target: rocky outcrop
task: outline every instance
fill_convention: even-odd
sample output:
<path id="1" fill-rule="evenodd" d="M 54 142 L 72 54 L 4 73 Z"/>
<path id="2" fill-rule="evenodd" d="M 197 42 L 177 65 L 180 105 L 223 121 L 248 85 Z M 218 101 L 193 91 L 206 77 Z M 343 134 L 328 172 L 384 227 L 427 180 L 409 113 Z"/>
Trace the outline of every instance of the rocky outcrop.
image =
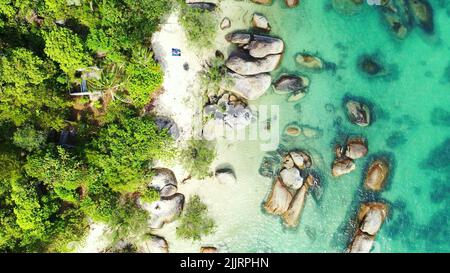
<path id="1" fill-rule="evenodd" d="M 270 74 L 266 73 L 250 76 L 243 76 L 236 73 L 231 72 L 227 72 L 227 73 L 222 82 L 221 85 L 223 89 L 230 91 L 246 99 L 251 100 L 255 100 L 262 96 L 269 88 L 271 84 L 271 78 Z"/>
<path id="2" fill-rule="evenodd" d="M 357 225 L 358 227 L 354 237 L 349 247 L 349 252 L 354 253 L 367 253 L 371 251 L 376 234 L 379 232 L 384 221 L 387 216 L 387 206 L 382 203 L 374 202 L 372 203 L 368 203 L 362 204 L 358 214 L 357 221 Z"/>
<path id="3" fill-rule="evenodd" d="M 249 44 L 252 38 L 251 34 L 245 33 L 236 32 L 234 33 L 228 34 L 225 38 L 228 42 L 239 45 L 244 45 Z"/>
<path id="4" fill-rule="evenodd" d="M 349 120 L 353 123 L 360 126 L 364 127 L 369 125 L 371 120 L 370 115 L 370 111 L 368 107 L 368 106 L 359 102 L 353 100 L 349 100 L 346 104 L 347 112 Z"/>
<path id="5" fill-rule="evenodd" d="M 253 35 L 253 39 L 251 41 L 248 46 L 244 47 L 245 49 L 249 51 L 250 56 L 257 58 L 263 58 L 272 55 L 282 54 L 284 50 L 284 42 L 280 39 L 272 37 L 259 35 Z"/>
<path id="6" fill-rule="evenodd" d="M 258 13 L 254 13 L 252 17 L 252 25 L 255 29 L 256 28 L 266 31 L 270 31 L 271 27 L 268 20 L 264 15 Z"/>
<path id="7" fill-rule="evenodd" d="M 366 141 L 364 139 L 357 137 L 348 139 L 345 146 L 336 145 L 335 149 L 336 157 L 332 165 L 332 175 L 336 177 L 344 175 L 349 173 L 356 169 L 356 166 L 353 160 L 361 158 L 365 156 L 368 152 Z"/>
<path id="8" fill-rule="evenodd" d="M 229 57 L 225 64 L 227 68 L 239 74 L 244 76 L 253 75 L 270 72 L 276 69 L 281 59 L 281 54 L 275 55 L 267 55 L 265 57 L 258 59 L 250 58 L 244 54 L 234 54 Z"/>
<path id="9" fill-rule="evenodd" d="M 389 165 L 388 164 L 385 160 L 381 159 L 377 159 L 371 163 L 368 169 L 364 183 L 365 187 L 373 191 L 379 191 L 383 188 L 388 176 L 389 169 Z"/>
<path id="10" fill-rule="evenodd" d="M 183 194 L 177 193 L 169 197 L 163 198 L 155 202 L 150 205 L 150 211 L 151 217 L 150 224 L 150 228 L 154 229 L 158 229 L 162 227 L 165 223 L 169 223 L 175 220 L 181 213 L 183 209 L 185 198 Z"/>
<path id="11" fill-rule="evenodd" d="M 281 170 L 276 178 L 272 191 L 265 205 L 266 211 L 273 214 L 280 215 L 285 223 L 289 227 L 293 227 L 297 226 L 305 203 L 306 198 L 309 192 L 310 188 L 314 188 L 319 186 L 318 178 L 313 175 L 311 170 L 312 162 L 310 155 L 303 151 L 292 151 L 287 153 L 282 157 Z M 275 199 L 274 196 L 275 191 L 281 198 Z M 280 200 L 275 203 L 274 200 Z M 278 206 L 273 205 L 274 203 Z"/>
<path id="12" fill-rule="evenodd" d="M 270 214 L 281 215 L 287 211 L 292 200 L 292 195 L 286 187 L 282 183 L 280 178 L 277 178 L 273 185 L 272 190 L 264 206 L 265 210 Z"/>

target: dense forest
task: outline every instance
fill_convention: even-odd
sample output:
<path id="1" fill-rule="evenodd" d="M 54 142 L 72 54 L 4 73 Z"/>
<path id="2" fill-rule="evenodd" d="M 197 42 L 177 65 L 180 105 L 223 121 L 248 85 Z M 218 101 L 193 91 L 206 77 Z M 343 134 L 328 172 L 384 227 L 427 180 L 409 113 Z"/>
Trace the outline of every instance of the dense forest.
<path id="1" fill-rule="evenodd" d="M 171 138 L 165 130 L 160 130 L 149 112 L 151 98 L 160 89 L 163 77 L 161 69 L 152 56 L 150 38 L 162 18 L 171 8 L 172 0 L 0 0 L 0 248 L 1 252 L 47 252 L 70 251 L 69 242 L 81 240 L 86 234 L 90 221 L 108 223 L 117 238 L 126 236 L 130 226 L 136 227 L 147 218 L 144 211 L 135 206 L 136 195 L 152 200 L 158 198 L 158 193 L 146 188 L 146 181 L 152 176 L 149 166 L 156 160 L 170 159 L 176 152 Z"/>

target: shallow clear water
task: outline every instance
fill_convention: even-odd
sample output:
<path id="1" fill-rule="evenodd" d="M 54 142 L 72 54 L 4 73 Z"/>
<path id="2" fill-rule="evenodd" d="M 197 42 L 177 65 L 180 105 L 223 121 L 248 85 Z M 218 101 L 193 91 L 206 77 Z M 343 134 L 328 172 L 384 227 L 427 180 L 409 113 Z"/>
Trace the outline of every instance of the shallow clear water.
<path id="1" fill-rule="evenodd" d="M 242 19 L 247 20 L 255 10 L 267 15 L 272 27 L 271 34 L 281 37 L 286 42 L 286 50 L 280 70 L 275 71 L 274 76 L 284 72 L 301 73 L 312 79 L 309 94 L 297 103 L 287 102 L 286 97 L 269 92 L 254 104 L 280 104 L 280 129 L 293 122 L 319 129 L 322 133 L 315 139 L 283 137 L 282 144 L 291 148 L 303 148 L 311 152 L 323 177 L 324 193 L 319 202 L 309 198 L 304 209 L 299 227 L 293 230 L 286 229 L 277 217 L 266 215 L 260 207 L 270 189 L 271 181 L 256 174 L 255 170 L 264 155 L 256 142 L 246 142 L 233 145 L 222 151 L 222 159 L 241 163 L 236 166 L 238 175 L 244 176 L 242 189 L 252 189 L 242 195 L 251 200 L 248 205 L 258 204 L 258 208 L 248 208 L 251 219 L 239 219 L 241 224 L 234 229 L 228 228 L 222 237 L 230 251 L 317 252 L 339 252 L 345 249 L 353 229 L 349 223 L 355 216 L 361 200 L 383 200 L 390 205 L 389 217 L 378 234 L 374 251 L 393 252 L 450 251 L 450 15 L 450 1 L 431 1 L 435 15 L 436 33 L 430 37 L 416 27 L 405 40 L 401 41 L 395 39 L 381 19 L 377 10 L 367 5 L 357 14 L 350 16 L 338 13 L 330 5 L 331 1 L 301 1 L 300 7 L 287 10 L 281 0 L 269 7 L 235 2 L 248 11 L 242 14 Z M 333 159 L 333 145 L 349 135 L 360 135 L 366 137 L 369 143 L 369 156 L 357 161 L 357 170 L 346 176 L 334 179 L 330 174 L 330 166 Z M 363 171 L 375 155 L 385 155 L 391 159 L 393 168 L 386 189 L 377 195 L 370 195 L 362 190 Z M 343 99 L 349 96 L 359 98 L 371 105 L 375 121 L 369 127 L 363 128 L 350 124 L 343 109 Z M 295 54 L 307 51 L 318 55 L 327 61 L 338 64 L 335 73 L 331 71 L 316 73 L 301 70 L 295 63 Z M 363 54 L 376 54 L 391 71 L 389 76 L 378 78 L 369 78 L 359 72 L 357 66 L 358 58 Z M 266 196 L 260 195 L 264 188 Z"/>

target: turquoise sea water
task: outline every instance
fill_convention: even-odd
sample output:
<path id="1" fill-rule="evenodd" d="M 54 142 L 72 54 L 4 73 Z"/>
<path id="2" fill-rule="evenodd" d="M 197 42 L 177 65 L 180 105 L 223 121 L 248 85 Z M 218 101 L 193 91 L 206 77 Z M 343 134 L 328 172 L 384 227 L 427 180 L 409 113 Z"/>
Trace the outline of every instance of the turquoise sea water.
<path id="1" fill-rule="evenodd" d="M 355 217 L 361 200 L 381 200 L 390 205 L 389 217 L 377 236 L 374 251 L 385 252 L 450 252 L 450 1 L 440 0 L 429 1 L 434 9 L 435 35 L 427 36 L 417 26 L 404 41 L 397 40 L 390 32 L 376 9 L 366 5 L 356 14 L 350 16 L 336 12 L 328 0 L 304 0 L 296 9 L 287 9 L 281 1 L 276 1 L 272 6 L 264 7 L 248 3 L 248 7 L 267 16 L 272 26 L 271 34 L 282 38 L 287 46 L 281 67 L 273 73 L 275 77 L 281 73 L 298 73 L 308 76 L 311 81 L 309 93 L 299 102 L 288 102 L 286 97 L 269 92 L 254 104 L 280 104 L 280 131 L 291 122 L 316 128 L 321 132 L 319 137 L 312 139 L 301 137 L 282 137 L 282 144 L 290 148 L 302 148 L 311 152 L 324 183 L 324 193 L 319 201 L 309 198 L 304 209 L 299 227 L 293 230 L 286 229 L 278 218 L 259 212 L 264 215 L 235 230 L 234 236 L 228 239 L 229 251 L 256 252 L 342 252 L 346 247 L 354 229 L 349 221 Z M 367 138 L 369 145 L 369 156 L 356 161 L 357 170 L 350 174 L 339 178 L 332 178 L 330 168 L 334 157 L 333 146 L 350 135 L 359 135 Z M 363 173 L 373 156 L 383 155 L 390 159 L 392 168 L 389 181 L 384 191 L 376 195 L 365 192 L 362 187 Z M 344 111 L 343 102 L 346 97 L 357 97 L 371 106 L 374 119 L 370 127 L 362 128 L 349 122 Z M 300 69 L 295 62 L 295 55 L 303 51 L 316 54 L 326 60 L 337 64 L 337 70 L 315 73 Z M 391 72 L 387 77 L 370 78 L 362 74 L 357 67 L 358 58 L 364 54 L 375 54 Z M 242 143 L 236 148 L 244 158 L 246 153 L 253 155 L 249 160 L 261 162 L 264 152 L 257 152 L 256 144 Z M 268 178 L 256 177 L 251 183 L 262 183 L 269 193 L 271 182 Z M 261 205 L 266 196 L 261 196 Z"/>

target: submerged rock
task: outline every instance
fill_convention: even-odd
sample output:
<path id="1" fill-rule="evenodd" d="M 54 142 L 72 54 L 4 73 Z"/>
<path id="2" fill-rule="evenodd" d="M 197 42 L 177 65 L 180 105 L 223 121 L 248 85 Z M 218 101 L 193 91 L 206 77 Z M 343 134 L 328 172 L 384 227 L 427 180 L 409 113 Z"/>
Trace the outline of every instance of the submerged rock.
<path id="1" fill-rule="evenodd" d="M 267 57 L 256 59 L 251 58 L 242 54 L 234 54 L 228 58 L 228 59 L 225 63 L 226 67 L 235 72 L 241 75 L 255 75 L 263 73 L 270 72 L 276 69 L 281 59 L 281 54 L 273 55 L 264 55 Z"/>
<path id="2" fill-rule="evenodd" d="M 370 123 L 370 111 L 368 107 L 368 106 L 356 101 L 351 100 L 346 103 L 347 113 L 349 118 L 351 122 L 360 126 L 368 126 Z"/>
<path id="3" fill-rule="evenodd" d="M 301 76 L 291 75 L 282 75 L 274 84 L 274 88 L 277 93 L 287 93 L 294 92 L 306 89 L 309 85 L 309 79 L 305 77 Z"/>
<path id="4" fill-rule="evenodd" d="M 387 178 L 389 170 L 389 166 L 387 162 L 381 159 L 376 159 L 378 160 L 373 161 L 370 166 L 367 172 L 364 182 L 365 187 L 371 190 L 376 191 L 380 191 L 383 187 Z"/>
<path id="5" fill-rule="evenodd" d="M 348 158 L 338 158 L 340 159 L 336 159 L 333 163 L 332 170 L 332 175 L 336 177 L 344 175 L 349 173 L 356 169 L 356 166 L 352 159 Z"/>
<path id="6" fill-rule="evenodd" d="M 286 186 L 294 190 L 296 190 L 300 188 L 303 184 L 304 179 L 303 178 L 300 172 L 297 168 L 293 168 L 287 169 L 286 168 L 281 170 L 280 174 L 281 180 Z"/>
<path id="7" fill-rule="evenodd" d="M 348 158 L 352 159 L 356 159 L 364 157 L 368 152 L 367 144 L 365 143 L 364 139 L 360 138 L 350 138 L 349 140 L 348 138 L 345 154 Z"/>
<path id="8" fill-rule="evenodd" d="M 408 29 L 406 25 L 402 22 L 402 18 L 397 13 L 393 12 L 390 10 L 383 9 L 383 14 L 386 21 L 389 26 L 390 29 L 398 39 L 405 39 L 408 33 Z"/>
<path id="9" fill-rule="evenodd" d="M 253 35 L 253 39 L 246 48 L 249 52 L 250 56 L 257 58 L 262 58 L 266 57 L 270 55 L 275 55 L 283 53 L 284 49 L 284 42 L 280 39 L 268 36 L 257 35 Z"/>
<path id="10" fill-rule="evenodd" d="M 268 20 L 264 15 L 258 13 L 254 13 L 252 17 L 252 23 L 253 27 L 264 30 L 265 31 L 270 31 L 271 27 Z"/>
<path id="11" fill-rule="evenodd" d="M 287 135 L 292 136 L 299 136 L 301 133 L 301 128 L 295 125 L 290 125 L 286 128 L 285 132 Z"/>
<path id="12" fill-rule="evenodd" d="M 301 53 L 296 56 L 296 62 L 300 65 L 304 67 L 309 69 L 320 70 L 324 68 L 324 64 L 322 60 L 319 58 L 315 56 L 305 53 Z"/>
<path id="13" fill-rule="evenodd" d="M 286 3 L 287 7 L 291 8 L 295 7 L 299 4 L 299 0 L 285 0 L 285 5 Z"/>
<path id="14" fill-rule="evenodd" d="M 265 209 L 268 213 L 277 215 L 281 215 L 288 210 L 290 204 L 292 200 L 292 196 L 288 189 L 282 183 L 279 178 L 277 178 L 274 184 L 271 192 L 264 206 Z"/>
<path id="15" fill-rule="evenodd" d="M 346 15 L 351 15 L 355 14 L 361 10 L 365 1 L 363 0 L 332 0 L 331 2 L 334 9 L 339 12 Z"/>
<path id="16" fill-rule="evenodd" d="M 434 32 L 433 11 L 432 7 L 428 1 L 426 0 L 411 0 L 409 1 L 412 14 L 412 15 L 416 22 L 426 33 L 431 34 Z"/>
<path id="17" fill-rule="evenodd" d="M 166 198 L 160 198 L 162 199 L 151 204 L 150 211 L 151 217 L 150 224 L 150 228 L 154 229 L 158 229 L 162 227 L 165 223 L 169 223 L 175 220 L 181 213 L 183 209 L 185 198 L 183 194 L 178 193 Z"/>
<path id="18" fill-rule="evenodd" d="M 228 71 L 221 84 L 221 87 L 226 90 L 230 91 L 246 99 L 251 100 L 255 100 L 262 96 L 269 88 L 272 80 L 270 74 L 266 73 L 249 76 L 243 76 L 236 73 L 229 72 Z"/>
<path id="19" fill-rule="evenodd" d="M 359 65 L 360 69 L 365 73 L 370 76 L 377 76 L 386 74 L 384 66 L 376 60 L 373 56 L 365 55 L 360 58 Z"/>

